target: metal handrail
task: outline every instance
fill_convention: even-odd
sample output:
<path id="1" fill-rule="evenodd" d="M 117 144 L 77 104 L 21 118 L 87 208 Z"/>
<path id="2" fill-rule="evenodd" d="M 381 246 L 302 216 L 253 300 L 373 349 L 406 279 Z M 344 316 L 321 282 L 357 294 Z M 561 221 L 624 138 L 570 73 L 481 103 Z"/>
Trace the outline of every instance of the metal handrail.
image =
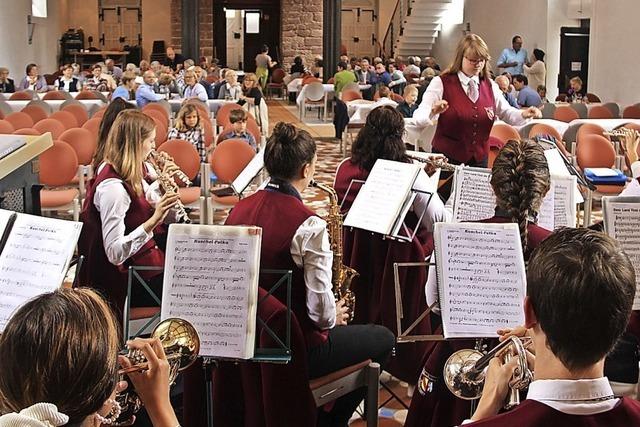
<path id="1" fill-rule="evenodd" d="M 411 10 L 412 0 L 397 0 L 396 6 L 383 40 L 382 47 L 381 56 L 386 59 L 394 57 L 394 45 L 396 36 L 400 36 L 403 34 L 405 18 L 411 15 Z"/>

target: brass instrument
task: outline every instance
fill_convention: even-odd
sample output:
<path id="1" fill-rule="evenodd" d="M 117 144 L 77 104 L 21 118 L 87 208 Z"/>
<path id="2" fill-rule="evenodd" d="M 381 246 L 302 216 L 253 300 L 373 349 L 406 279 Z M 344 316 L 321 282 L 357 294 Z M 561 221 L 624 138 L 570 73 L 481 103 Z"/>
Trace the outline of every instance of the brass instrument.
<path id="1" fill-rule="evenodd" d="M 629 135 L 633 135 L 636 139 L 640 137 L 640 132 L 637 130 L 624 127 L 621 128 L 616 129 L 609 131 L 607 131 L 603 132 L 604 135 L 621 139 L 621 138 L 625 138 Z"/>
<path id="2" fill-rule="evenodd" d="M 345 305 L 349 310 L 349 321 L 352 321 L 355 311 L 355 295 L 350 288 L 352 280 L 359 274 L 352 268 L 342 264 L 342 240 L 343 222 L 337 195 L 334 189 L 328 185 L 312 182 L 310 185 L 327 193 L 329 200 L 329 212 L 326 218 L 327 226 L 333 258 L 332 271 L 332 282 L 334 295 L 337 301 L 344 299 Z"/>
<path id="3" fill-rule="evenodd" d="M 166 152 L 159 152 L 152 150 L 149 155 L 150 162 L 154 168 L 160 185 L 165 194 L 178 194 L 178 186 L 173 177 L 163 172 L 164 166 L 167 161 L 174 161 Z M 179 199 L 174 207 L 177 211 L 177 221 L 183 223 L 191 223 L 191 221 L 182 202 Z M 192 183 L 183 171 L 179 170 L 173 174 L 178 177 L 185 185 L 190 186 Z"/>
<path id="4" fill-rule="evenodd" d="M 478 399 L 482 394 L 486 374 L 485 370 L 493 357 L 501 357 L 506 364 L 512 357 L 518 357 L 518 364 L 509 383 L 510 393 L 505 409 L 510 409 L 520 403 L 519 390 L 527 387 L 534 377 L 528 367 L 525 347 L 521 339 L 513 336 L 504 341 L 484 355 L 477 350 L 467 349 L 460 350 L 452 354 L 445 363 L 444 370 L 444 380 L 448 388 L 455 396 L 467 400 Z"/>
<path id="5" fill-rule="evenodd" d="M 178 373 L 190 366 L 195 362 L 199 354 L 200 346 L 200 341 L 197 331 L 188 321 L 176 318 L 169 318 L 159 323 L 152 332 L 151 338 L 159 338 L 170 366 L 169 382 L 170 386 L 175 382 Z M 144 405 L 125 374 L 144 371 L 148 369 L 148 364 L 142 352 L 138 350 L 128 350 L 126 355 L 134 366 L 119 370 L 120 380 L 128 381 L 128 386 L 125 391 L 116 395 L 116 400 L 120 406 L 121 411 L 114 425 L 120 424 L 128 420 Z"/>
<path id="6" fill-rule="evenodd" d="M 440 169 L 443 171 L 454 172 L 457 165 L 449 164 L 445 157 L 421 157 L 417 156 L 407 155 L 409 159 L 410 159 L 433 166 L 435 168 Z"/>

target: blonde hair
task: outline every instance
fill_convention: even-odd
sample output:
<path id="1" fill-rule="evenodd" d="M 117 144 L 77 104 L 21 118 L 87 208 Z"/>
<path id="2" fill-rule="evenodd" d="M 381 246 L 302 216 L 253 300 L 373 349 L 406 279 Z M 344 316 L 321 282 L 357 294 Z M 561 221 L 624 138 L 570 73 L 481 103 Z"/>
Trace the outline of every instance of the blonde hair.
<path id="1" fill-rule="evenodd" d="M 149 137 L 156 127 L 154 120 L 137 110 L 124 110 L 118 114 L 108 135 L 105 147 L 105 159 L 122 179 L 131 186 L 136 194 L 142 194 L 143 166 L 143 141 Z"/>
<path id="2" fill-rule="evenodd" d="M 190 114 L 195 112 L 198 118 L 198 120 L 194 128 L 200 128 L 200 117 L 198 113 L 198 110 L 195 104 L 191 103 L 185 103 L 181 108 L 178 113 L 174 126 L 178 131 L 183 132 L 189 130 L 185 122 L 185 117 Z"/>
<path id="3" fill-rule="evenodd" d="M 475 34 L 469 34 L 460 40 L 457 46 L 455 58 L 450 66 L 443 74 L 456 74 L 460 71 L 462 71 L 462 63 L 465 56 L 472 54 L 479 59 L 485 59 L 485 64 L 479 75 L 479 79 L 490 79 L 490 67 L 489 62 L 491 58 L 488 47 L 482 38 Z"/>
<path id="4" fill-rule="evenodd" d="M 570 79 L 570 82 L 577 83 L 582 86 L 583 82 L 581 78 L 577 76 Z"/>
<path id="5" fill-rule="evenodd" d="M 419 91 L 418 90 L 417 85 L 413 84 L 409 84 L 411 85 L 407 85 L 404 90 L 403 95 L 405 97 L 413 93 L 418 94 Z"/>
<path id="6" fill-rule="evenodd" d="M 251 81 L 257 84 L 259 80 L 256 74 L 252 73 L 248 73 L 246 74 L 245 74 L 243 82 L 247 81 Z"/>

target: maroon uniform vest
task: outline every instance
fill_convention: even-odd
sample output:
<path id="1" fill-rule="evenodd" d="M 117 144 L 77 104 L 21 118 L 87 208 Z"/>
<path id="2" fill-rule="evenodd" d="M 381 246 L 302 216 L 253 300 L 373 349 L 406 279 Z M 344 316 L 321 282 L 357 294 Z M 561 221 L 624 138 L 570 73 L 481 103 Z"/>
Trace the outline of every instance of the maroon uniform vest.
<path id="1" fill-rule="evenodd" d="M 567 414 L 552 408 L 540 402 L 532 400 L 525 400 L 516 408 L 509 412 L 465 425 L 471 427 L 507 426 L 516 425 L 520 427 L 535 427 L 539 426 L 550 427 L 628 427 L 640 425 L 640 402 L 627 398 L 623 398 L 611 411 L 590 415 L 575 415 Z"/>
<path id="2" fill-rule="evenodd" d="M 489 147 L 488 140 L 495 117 L 495 102 L 491 82 L 487 79 L 481 79 L 479 86 L 479 99 L 474 103 L 472 102 L 462 88 L 460 81 L 457 74 L 445 74 L 441 76 L 443 87 L 443 99 L 448 102 L 449 108 L 439 116 L 436 131 L 432 143 L 434 149 L 445 154 L 448 158 L 460 163 L 473 159 L 480 161 L 488 157 Z"/>
<path id="3" fill-rule="evenodd" d="M 226 225 L 253 225 L 262 227 L 261 269 L 274 269 L 289 270 L 293 271 L 291 293 L 292 309 L 301 327 L 308 348 L 313 348 L 327 341 L 328 331 L 319 329 L 309 317 L 306 302 L 306 295 L 307 291 L 302 268 L 297 267 L 290 253 L 291 243 L 296 232 L 301 224 L 315 213 L 309 209 L 296 197 L 271 190 L 262 190 L 247 198 L 240 201 L 233 209 L 226 221 Z M 285 287 L 280 287 L 274 294 L 282 303 L 286 304 L 286 291 Z M 268 283 L 269 278 L 265 277 L 261 286 L 268 290 L 273 283 Z"/>
<path id="4" fill-rule="evenodd" d="M 103 244 L 102 226 L 100 215 L 94 203 L 94 197 L 97 186 L 103 181 L 110 178 L 122 179 L 108 163 L 102 169 L 88 189 L 80 217 L 83 223 L 83 227 L 79 242 L 79 253 L 85 256 L 85 262 L 80 274 L 81 284 L 102 290 L 118 310 L 122 309 L 127 292 L 127 267 L 132 266 L 164 266 L 164 252 L 158 248 L 154 239 L 150 239 L 145 245 L 122 265 L 116 266 L 108 260 Z M 130 197 L 131 203 L 124 219 L 126 235 L 130 233 L 152 216 L 154 209 L 147 201 L 144 194 L 137 195 L 129 184 L 123 181 L 122 184 Z M 160 225 L 154 231 L 154 235 L 166 232 L 164 226 Z M 160 274 L 154 271 L 146 274 L 140 274 L 147 279 Z"/>

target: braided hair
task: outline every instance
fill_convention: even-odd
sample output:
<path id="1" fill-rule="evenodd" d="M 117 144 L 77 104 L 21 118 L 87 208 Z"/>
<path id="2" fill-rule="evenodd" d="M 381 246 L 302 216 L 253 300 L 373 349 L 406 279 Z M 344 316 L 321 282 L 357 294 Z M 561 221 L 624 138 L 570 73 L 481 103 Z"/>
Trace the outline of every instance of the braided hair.
<path id="1" fill-rule="evenodd" d="M 543 148 L 536 142 L 529 140 L 516 141 L 511 139 L 502 149 L 495 160 L 492 168 L 491 185 L 496 196 L 498 208 L 506 211 L 509 215 L 512 222 L 517 223 L 519 227 L 523 251 L 527 252 L 527 227 L 530 216 L 536 216 L 544 198 L 550 187 L 550 174 Z"/>

